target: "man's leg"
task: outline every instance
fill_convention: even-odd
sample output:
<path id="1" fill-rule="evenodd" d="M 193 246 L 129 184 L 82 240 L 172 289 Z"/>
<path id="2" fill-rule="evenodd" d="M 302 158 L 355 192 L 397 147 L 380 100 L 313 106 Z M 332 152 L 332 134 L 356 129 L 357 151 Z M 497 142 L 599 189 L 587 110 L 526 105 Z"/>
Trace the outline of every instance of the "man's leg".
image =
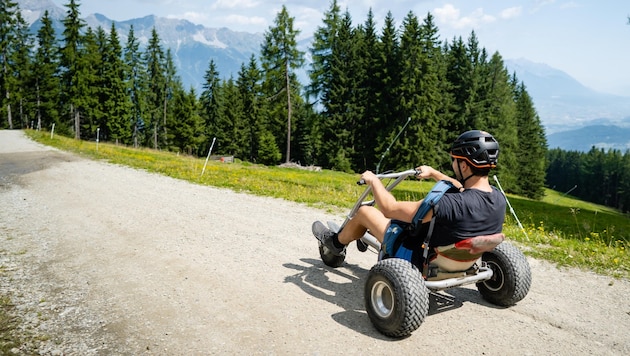
<path id="1" fill-rule="evenodd" d="M 340 243 L 346 245 L 362 237 L 368 229 L 381 243 L 391 220 L 387 218 L 379 210 L 371 206 L 363 206 L 358 211 L 356 215 L 349 221 L 338 235 L 338 239 Z"/>

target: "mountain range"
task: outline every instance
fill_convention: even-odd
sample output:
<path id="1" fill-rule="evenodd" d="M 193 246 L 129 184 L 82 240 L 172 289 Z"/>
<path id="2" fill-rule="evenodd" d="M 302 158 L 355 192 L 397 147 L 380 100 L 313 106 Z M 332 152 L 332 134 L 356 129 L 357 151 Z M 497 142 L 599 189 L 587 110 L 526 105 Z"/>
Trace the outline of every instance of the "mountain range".
<path id="1" fill-rule="evenodd" d="M 586 87 L 564 72 L 542 63 L 535 63 L 525 59 L 505 59 L 505 66 L 525 84 L 547 133 L 549 148 L 558 147 L 569 150 L 587 150 L 593 146 L 625 150 L 630 148 L 630 97 L 624 97 L 598 92 Z M 133 26 L 135 35 L 144 46 L 148 43 L 153 27 L 157 30 L 163 47 L 170 49 L 182 81 L 186 87 L 192 87 L 200 94 L 204 75 L 212 58 L 217 68 L 223 78 L 236 77 L 241 65 L 248 62 L 252 55 L 258 56 L 264 37 L 262 33 L 235 32 L 227 28 L 210 28 L 181 19 L 163 18 L 152 15 L 124 21 L 114 21 L 101 14 L 90 14 L 83 17 L 89 27 L 95 29 L 99 26 L 109 32 L 113 22 L 124 47 L 129 30 Z M 63 33 L 62 19 L 66 16 L 66 10 L 57 6 L 50 0 L 17 0 L 24 17 L 31 25 L 31 31 L 36 32 L 41 26 L 41 16 L 48 10 L 57 34 Z M 313 39 L 309 38 L 299 42 L 300 49 L 306 53 Z M 306 71 L 307 65 L 299 77 L 305 85 L 307 78 Z"/>

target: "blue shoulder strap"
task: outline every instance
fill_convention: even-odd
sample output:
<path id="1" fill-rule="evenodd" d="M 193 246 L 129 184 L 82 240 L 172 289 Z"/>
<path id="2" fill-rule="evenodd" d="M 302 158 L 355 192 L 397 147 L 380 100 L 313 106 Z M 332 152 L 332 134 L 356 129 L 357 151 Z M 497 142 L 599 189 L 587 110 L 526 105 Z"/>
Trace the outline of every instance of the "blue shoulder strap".
<path id="1" fill-rule="evenodd" d="M 413 218 L 412 223 L 415 227 L 421 225 L 421 221 L 426 215 L 436 204 L 443 196 L 448 190 L 452 189 L 456 189 L 452 182 L 444 180 L 440 180 L 432 187 L 431 191 L 427 194 Z"/>

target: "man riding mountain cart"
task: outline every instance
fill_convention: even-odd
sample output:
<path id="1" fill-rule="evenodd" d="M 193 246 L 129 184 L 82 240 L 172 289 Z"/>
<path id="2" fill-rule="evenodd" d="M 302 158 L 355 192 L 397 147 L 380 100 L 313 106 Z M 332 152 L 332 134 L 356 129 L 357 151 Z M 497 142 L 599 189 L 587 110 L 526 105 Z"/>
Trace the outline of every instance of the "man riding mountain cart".
<path id="1" fill-rule="evenodd" d="M 506 208 L 506 199 L 502 192 L 490 184 L 488 177 L 490 170 L 496 167 L 499 153 L 499 144 L 493 136 L 483 131 L 473 130 L 462 133 L 454 142 L 450 152 L 455 178 L 451 178 L 429 166 L 421 166 L 413 170 L 398 173 L 377 175 L 369 171 L 362 174 L 360 182 L 368 187 L 340 228 L 330 222 L 328 227 L 319 221 L 313 222 L 312 231 L 318 240 L 322 260 L 331 267 L 339 267 L 345 259 L 347 245 L 356 240 L 361 251 L 365 251 L 368 245 L 380 251 L 378 263 L 370 270 L 365 288 L 366 309 L 371 320 L 378 330 L 387 335 L 397 337 L 407 336 L 419 327 L 428 312 L 428 292 L 475 283 L 483 297 L 494 304 L 509 306 L 523 299 L 529 291 L 531 276 L 527 260 L 517 248 L 504 240 L 502 229 Z M 437 183 L 422 201 L 397 201 L 390 191 L 400 182 L 412 174 L 420 179 L 433 178 Z M 388 187 L 382 183 L 382 178 L 397 178 Z M 371 193 L 374 199 L 367 202 L 363 200 Z"/>

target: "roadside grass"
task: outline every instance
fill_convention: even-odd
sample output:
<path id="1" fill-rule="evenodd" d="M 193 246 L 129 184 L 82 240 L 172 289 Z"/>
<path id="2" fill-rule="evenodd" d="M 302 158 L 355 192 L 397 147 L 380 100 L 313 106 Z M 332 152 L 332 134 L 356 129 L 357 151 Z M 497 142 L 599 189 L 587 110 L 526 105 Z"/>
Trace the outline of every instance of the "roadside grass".
<path id="1" fill-rule="evenodd" d="M 14 306 L 8 296 L 0 295 L 0 354 L 5 355 L 10 354 L 12 349 L 19 347 L 21 343 L 21 338 L 17 332 L 17 328 L 20 323 L 19 319 L 13 315 L 12 310 L 14 310 Z"/>
<path id="2" fill-rule="evenodd" d="M 27 135 L 40 143 L 79 154 L 86 157 L 146 170 L 203 185 L 225 188 L 237 191 L 289 200 L 343 215 L 350 209 L 364 189 L 356 184 L 357 175 L 325 170 L 317 172 L 292 168 L 271 167 L 242 162 L 228 163 L 209 161 L 202 176 L 205 159 L 146 149 L 136 149 L 104 143 L 91 142 L 76 140 L 57 135 L 51 139 L 49 133 L 28 130 Z M 542 202 L 508 194 L 508 198 L 523 228 L 508 211 L 504 230 L 509 239 L 517 242 L 529 256 L 550 261 L 560 266 L 575 267 L 618 278 L 630 278 L 630 259 L 627 251 L 630 246 L 630 217 L 613 209 L 581 201 L 548 189 Z M 432 186 L 434 182 L 409 180 L 400 184 L 393 193 L 399 199 L 409 200 L 422 198 Z"/>

